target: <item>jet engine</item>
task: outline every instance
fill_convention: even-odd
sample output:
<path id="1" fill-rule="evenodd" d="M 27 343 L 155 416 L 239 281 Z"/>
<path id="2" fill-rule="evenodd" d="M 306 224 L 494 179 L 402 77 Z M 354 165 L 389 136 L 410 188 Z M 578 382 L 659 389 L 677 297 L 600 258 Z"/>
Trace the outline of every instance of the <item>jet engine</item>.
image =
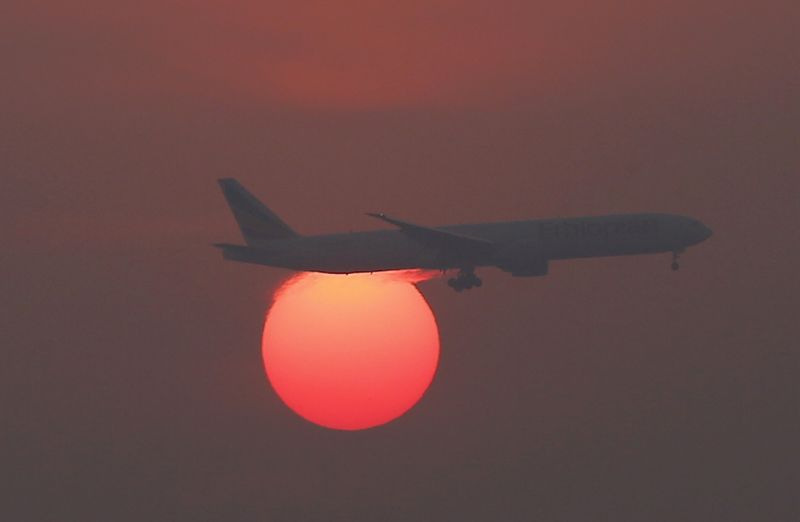
<path id="1" fill-rule="evenodd" d="M 541 250 L 537 245 L 526 242 L 516 243 L 500 250 L 497 255 L 494 264 L 503 271 L 510 272 L 512 276 L 519 277 L 526 277 L 543 276 L 548 273 L 548 260 L 543 257 Z"/>

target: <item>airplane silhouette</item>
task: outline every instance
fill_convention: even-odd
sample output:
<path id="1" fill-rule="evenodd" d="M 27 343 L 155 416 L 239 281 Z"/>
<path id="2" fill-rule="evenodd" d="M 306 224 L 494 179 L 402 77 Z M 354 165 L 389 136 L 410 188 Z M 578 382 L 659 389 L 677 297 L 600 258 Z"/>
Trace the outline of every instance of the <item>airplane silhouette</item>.
<path id="1" fill-rule="evenodd" d="M 658 213 L 643 213 L 438 226 L 428 227 L 376 213 L 366 214 L 393 225 L 396 229 L 307 236 L 298 234 L 233 178 L 218 180 L 247 245 L 217 244 L 226 259 L 295 270 L 340 274 L 408 269 L 458 269 L 458 275 L 448 280 L 448 285 L 457 291 L 481 286 L 482 282 L 475 274 L 476 267 L 493 266 L 519 277 L 545 276 L 550 260 L 672 252 L 672 270 L 679 270 L 678 254 L 710 237 L 713 232 L 698 220 L 681 215 Z"/>

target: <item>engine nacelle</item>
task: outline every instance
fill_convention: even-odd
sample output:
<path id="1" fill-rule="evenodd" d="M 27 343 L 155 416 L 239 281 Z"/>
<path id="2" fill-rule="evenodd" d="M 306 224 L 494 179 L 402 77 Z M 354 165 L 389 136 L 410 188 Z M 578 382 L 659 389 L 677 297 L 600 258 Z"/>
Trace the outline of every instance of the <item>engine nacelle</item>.
<path id="1" fill-rule="evenodd" d="M 543 276 L 548 273 L 548 260 L 543 257 L 541 250 L 537 245 L 529 243 L 516 243 L 505 248 L 498 252 L 495 262 L 495 266 L 506 272 L 510 272 L 512 276 L 519 277 L 528 277 Z"/>

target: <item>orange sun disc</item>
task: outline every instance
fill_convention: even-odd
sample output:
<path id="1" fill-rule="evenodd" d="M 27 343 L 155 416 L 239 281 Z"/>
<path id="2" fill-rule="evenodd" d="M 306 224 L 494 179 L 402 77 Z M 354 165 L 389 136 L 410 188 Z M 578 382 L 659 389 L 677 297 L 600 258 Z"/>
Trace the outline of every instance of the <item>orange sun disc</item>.
<path id="1" fill-rule="evenodd" d="M 289 408 L 311 422 L 333 429 L 356 430 L 384 424 L 404 414 L 420 399 L 432 381 L 439 360 L 439 338 L 437 325 L 431 308 L 408 276 L 401 273 L 330 275 L 313 273 L 301 273 L 286 282 L 277 292 L 265 322 L 262 350 L 267 376 L 276 392 Z"/>

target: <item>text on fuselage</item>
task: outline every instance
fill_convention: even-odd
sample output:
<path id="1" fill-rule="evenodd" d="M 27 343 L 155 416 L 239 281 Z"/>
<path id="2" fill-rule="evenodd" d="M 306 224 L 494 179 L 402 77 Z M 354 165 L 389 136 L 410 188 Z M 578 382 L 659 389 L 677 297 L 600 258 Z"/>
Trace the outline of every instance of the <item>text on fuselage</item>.
<path id="1" fill-rule="evenodd" d="M 648 218 L 646 219 L 636 219 L 605 221 L 555 221 L 543 222 L 539 224 L 539 235 L 542 240 L 601 239 L 606 240 L 620 238 L 654 238 L 658 236 L 659 226 L 657 219 Z"/>

